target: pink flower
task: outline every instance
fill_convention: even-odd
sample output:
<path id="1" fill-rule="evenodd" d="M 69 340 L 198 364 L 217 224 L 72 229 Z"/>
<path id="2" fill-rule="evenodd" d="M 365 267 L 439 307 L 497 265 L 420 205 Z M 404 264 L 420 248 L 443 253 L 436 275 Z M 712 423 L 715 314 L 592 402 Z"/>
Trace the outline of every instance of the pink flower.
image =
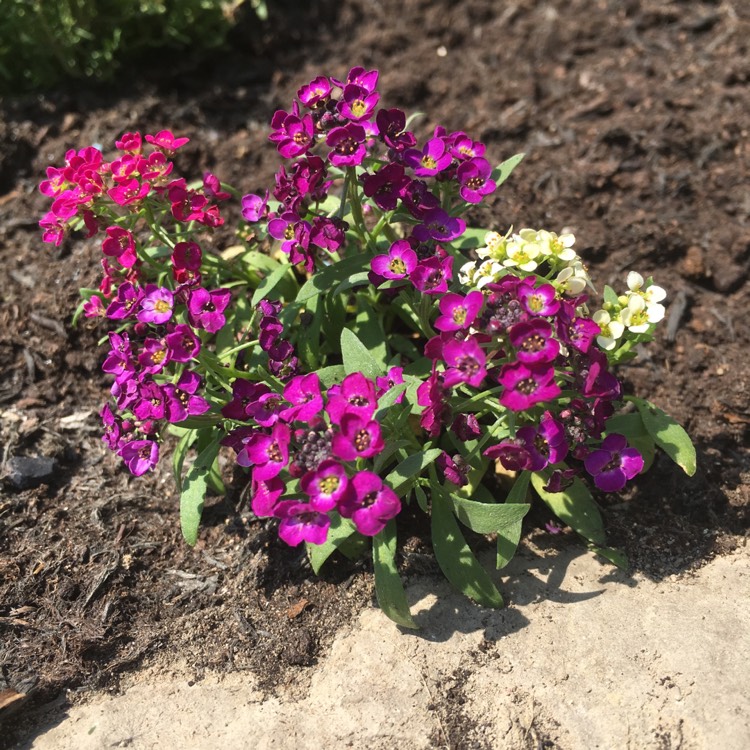
<path id="1" fill-rule="evenodd" d="M 145 141 L 167 152 L 173 152 L 180 148 L 188 143 L 190 139 L 185 137 L 175 137 L 173 133 L 169 130 L 163 130 L 154 135 L 145 135 Z"/>
<path id="2" fill-rule="evenodd" d="M 465 330 L 471 327 L 483 305 L 484 297 L 481 291 L 473 291 L 465 296 L 453 293 L 446 294 L 440 299 L 439 306 L 441 315 L 435 322 L 434 327 L 440 331 L 450 331 Z"/>
<path id="3" fill-rule="evenodd" d="M 224 326 L 226 319 L 223 313 L 231 299 L 231 291 L 227 289 L 220 289 L 209 291 L 199 286 L 190 292 L 188 299 L 188 315 L 190 323 L 194 327 L 204 329 L 211 333 L 217 332 Z"/>
<path id="4" fill-rule="evenodd" d="M 108 190 L 107 193 L 114 202 L 121 206 L 125 206 L 130 205 L 143 199 L 150 191 L 151 187 L 148 182 L 140 183 L 138 179 L 134 178 L 125 181 Z"/>
<path id="5" fill-rule="evenodd" d="M 126 268 L 130 268 L 134 266 L 137 260 L 134 234 L 123 228 L 118 226 L 111 226 L 106 229 L 106 237 L 102 243 L 102 252 L 109 257 L 116 257 L 120 264 Z"/>
<path id="6" fill-rule="evenodd" d="M 152 469 L 158 463 L 159 455 L 158 445 L 155 441 L 147 440 L 134 440 L 125 444 L 120 448 L 119 453 L 131 473 L 135 476 L 140 476 Z"/>
<path id="7" fill-rule="evenodd" d="M 350 483 L 343 466 L 332 459 L 327 459 L 320 464 L 315 471 L 306 473 L 300 481 L 300 488 L 311 497 L 310 504 L 316 511 L 325 512 L 331 510 L 348 496 L 350 489 Z"/>
<path id="8" fill-rule="evenodd" d="M 352 461 L 358 458 L 370 458 L 380 453 L 385 446 L 379 423 L 373 420 L 368 421 L 355 413 L 345 412 L 341 418 L 340 432 L 333 437 L 332 448 L 335 456 L 345 461 Z"/>
<path id="9" fill-rule="evenodd" d="M 442 356 L 448 368 L 444 374 L 444 385 L 449 388 L 463 382 L 478 388 L 486 376 L 486 355 L 473 336 L 462 341 L 452 339 L 445 344 L 442 351 Z"/>
<path id="10" fill-rule="evenodd" d="M 397 240 L 391 245 L 387 254 L 374 256 L 371 261 L 371 268 L 374 274 L 387 280 L 405 278 L 414 271 L 417 265 L 417 256 L 408 240 Z"/>
<path id="11" fill-rule="evenodd" d="M 500 383 L 505 387 L 500 399 L 500 403 L 513 411 L 521 411 L 529 408 L 541 402 L 554 400 L 561 392 L 559 387 L 554 381 L 554 368 L 550 366 L 542 366 L 535 368 L 530 368 L 520 362 L 503 365 L 500 374 Z"/>
<path id="12" fill-rule="evenodd" d="M 172 318 L 174 303 L 174 295 L 170 290 L 164 287 L 155 287 L 155 285 L 148 285 L 145 289 L 145 297 L 142 299 L 140 309 L 136 317 L 142 322 L 151 323 L 156 325 L 160 325 L 165 323 Z"/>
<path id="13" fill-rule="evenodd" d="M 351 518 L 360 533 L 367 536 L 374 536 L 383 530 L 388 521 L 398 515 L 401 509 L 401 503 L 396 493 L 375 474 L 368 471 L 364 471 L 357 474 L 352 481 L 354 489 L 354 493 L 339 505 L 339 509 L 342 517 Z"/>
<path id="14" fill-rule="evenodd" d="M 274 514 L 282 518 L 279 528 L 279 537 L 290 546 L 297 546 L 304 541 L 313 544 L 320 545 L 326 541 L 331 521 L 327 514 L 318 512 L 309 504 L 293 500 L 279 502 Z"/>

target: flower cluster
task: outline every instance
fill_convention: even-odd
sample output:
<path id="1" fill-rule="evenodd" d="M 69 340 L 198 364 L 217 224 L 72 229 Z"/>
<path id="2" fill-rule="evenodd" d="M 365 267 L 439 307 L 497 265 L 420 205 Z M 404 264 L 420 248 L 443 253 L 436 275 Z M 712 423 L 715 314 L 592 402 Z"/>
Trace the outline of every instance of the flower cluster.
<path id="1" fill-rule="evenodd" d="M 296 376 L 289 380 L 281 394 L 272 391 L 266 384 L 235 380 L 231 400 L 221 411 L 224 416 L 235 421 L 256 423 L 231 430 L 224 442 L 236 451 L 238 465 L 250 468 L 253 511 L 258 517 L 280 517 L 279 536 L 293 547 L 303 541 L 318 544 L 325 542 L 331 522 L 329 512 L 335 510 L 343 517 L 352 519 L 358 531 L 366 536 L 375 536 L 402 509 L 398 496 L 371 468 L 371 464 L 385 449 L 382 426 L 375 417 L 379 400 L 390 387 L 402 381 L 400 368 L 392 368 L 388 375 L 374 382 L 360 373 L 353 373 L 324 391 L 317 373 Z"/>

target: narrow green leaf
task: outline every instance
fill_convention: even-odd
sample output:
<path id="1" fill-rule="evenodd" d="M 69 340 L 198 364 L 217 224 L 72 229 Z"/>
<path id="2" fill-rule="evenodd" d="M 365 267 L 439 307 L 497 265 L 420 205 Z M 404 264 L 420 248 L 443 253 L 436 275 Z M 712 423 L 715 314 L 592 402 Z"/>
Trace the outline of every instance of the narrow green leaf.
<path id="1" fill-rule="evenodd" d="M 195 441 L 197 437 L 197 430 L 193 429 L 186 429 L 183 433 L 178 442 L 173 454 L 173 472 L 177 488 L 180 489 L 181 485 L 181 480 L 182 470 L 188 450 Z"/>
<path id="2" fill-rule="evenodd" d="M 261 280 L 251 299 L 251 306 L 254 307 L 272 291 L 281 281 L 289 271 L 289 266 L 285 264 L 276 268 L 267 276 Z"/>
<path id="3" fill-rule="evenodd" d="M 696 453 L 695 448 L 689 436 L 682 426 L 660 409 L 650 402 L 632 397 L 627 399 L 635 403 L 643 420 L 644 426 L 656 443 L 689 476 L 694 476 L 696 469 Z"/>
<path id="4" fill-rule="evenodd" d="M 590 550 L 610 561 L 612 563 L 617 567 L 623 570 L 628 570 L 629 564 L 627 557 L 624 552 L 616 548 L 608 547 L 601 547 L 594 545 L 590 545 Z"/>
<path id="5" fill-rule="evenodd" d="M 359 339 L 351 330 L 345 328 L 342 332 L 341 337 L 341 350 L 343 361 L 345 371 L 347 375 L 357 372 L 361 372 L 369 379 L 374 380 L 379 376 L 384 374 L 380 366 L 371 353 Z"/>
<path id="6" fill-rule="evenodd" d="M 506 566 L 514 556 L 520 541 L 522 530 L 522 519 L 519 519 L 511 525 L 504 528 L 497 536 L 496 569 L 500 570 Z"/>
<path id="7" fill-rule="evenodd" d="M 503 162 L 492 171 L 492 178 L 498 187 L 505 182 L 513 171 L 523 159 L 525 157 L 525 153 L 518 153 Z"/>
<path id="8" fill-rule="evenodd" d="M 527 471 L 522 471 L 517 477 L 505 501 L 507 503 L 521 503 L 525 501 L 531 476 L 531 472 Z"/>
<path id="9" fill-rule="evenodd" d="M 387 475 L 386 481 L 400 497 L 406 494 L 412 483 L 422 472 L 425 468 L 435 461 L 442 452 L 442 450 L 437 448 L 418 452 L 409 456 L 396 466 L 394 470 Z"/>
<path id="10" fill-rule="evenodd" d="M 323 292 L 331 289 L 334 285 L 343 281 L 353 275 L 364 270 L 369 267 L 370 257 L 365 254 L 358 254 L 343 259 L 314 273 L 304 284 L 297 294 L 296 301 L 301 303 Z"/>
<path id="11" fill-rule="evenodd" d="M 531 507 L 527 504 L 515 503 L 491 504 L 473 501 L 452 493 L 450 496 L 455 514 L 462 523 L 474 531 L 481 534 L 498 533 L 506 527 L 512 525 L 523 518 Z"/>
<path id="12" fill-rule="evenodd" d="M 353 288 L 370 284 L 369 277 L 369 272 L 363 271 L 352 275 L 338 284 L 332 293 L 333 295 L 337 295 L 352 288 Z"/>
<path id="13" fill-rule="evenodd" d="M 356 528 L 351 520 L 343 518 L 336 511 L 330 512 L 331 522 L 326 542 L 320 545 L 307 544 L 307 549 L 312 569 L 317 575 L 324 563 L 334 551 L 356 533 Z"/>
<path id="14" fill-rule="evenodd" d="M 198 530 L 204 505 L 204 501 L 209 479 L 209 475 L 219 450 L 219 437 L 216 436 L 203 448 L 189 470 L 182 484 L 182 489 L 180 499 L 180 518 L 182 534 L 188 544 L 192 546 L 197 542 Z"/>
<path id="15" fill-rule="evenodd" d="M 563 523 L 567 524 L 582 536 L 591 542 L 599 546 L 604 546 L 606 542 L 601 514 L 590 492 L 580 479 L 575 478 L 571 486 L 561 492 L 551 493 L 544 489 L 544 485 L 549 481 L 553 468 L 549 467 L 531 475 L 531 481 L 535 490 L 540 497 Z"/>
<path id="16" fill-rule="evenodd" d="M 437 488 L 433 488 L 431 522 L 431 533 L 434 552 L 441 569 L 450 583 L 465 595 L 483 606 L 498 608 L 504 605 L 502 597 L 487 573 L 476 558 L 466 542 L 454 515 L 450 501 L 439 492 Z"/>
<path id="17" fill-rule="evenodd" d="M 356 300 L 358 309 L 354 324 L 352 328 L 361 342 L 368 350 L 377 364 L 380 374 L 385 373 L 388 356 L 388 342 L 381 317 L 374 309 L 364 294 L 358 294 Z"/>
<path id="18" fill-rule="evenodd" d="M 403 584 L 396 565 L 396 522 L 392 519 L 382 531 L 373 538 L 373 559 L 376 595 L 379 605 L 385 614 L 393 621 L 400 626 L 413 629 L 419 629 L 411 616 Z"/>
<path id="19" fill-rule="evenodd" d="M 608 285 L 604 285 L 603 298 L 605 303 L 616 306 L 619 306 L 618 296 L 614 289 Z"/>

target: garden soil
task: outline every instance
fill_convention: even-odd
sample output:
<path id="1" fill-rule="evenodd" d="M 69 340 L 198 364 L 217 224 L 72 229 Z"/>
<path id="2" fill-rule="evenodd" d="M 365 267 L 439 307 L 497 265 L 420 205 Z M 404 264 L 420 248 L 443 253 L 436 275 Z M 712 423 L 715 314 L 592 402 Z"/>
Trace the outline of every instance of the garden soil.
<path id="1" fill-rule="evenodd" d="M 152 56 L 105 87 L 83 84 L 52 93 L 0 101 L 0 725 L 0 746 L 46 748 L 254 747 L 639 748 L 744 748 L 750 746 L 748 565 L 750 378 L 749 346 L 750 166 L 750 7 L 740 0 L 705 2 L 657 0 L 464 0 L 351 0 L 304 3 L 271 2 L 269 23 L 243 16 L 227 51 L 196 64 L 186 56 Z M 357 64 L 380 68 L 383 103 L 426 114 L 416 123 L 423 137 L 438 123 L 484 140 L 494 163 L 523 150 L 527 156 L 507 184 L 468 218 L 475 226 L 569 228 L 596 281 L 621 287 L 629 269 L 652 275 L 670 293 L 666 319 L 655 342 L 620 372 L 630 390 L 648 398 L 681 421 L 696 441 L 699 472 L 689 479 L 663 457 L 618 498 L 600 498 L 610 541 L 628 554 L 631 569 L 622 573 L 589 553 L 569 530 L 551 536 L 543 507 L 528 516 L 519 558 L 499 577 L 509 608 L 483 611 L 451 593 L 440 579 L 418 518 L 405 523 L 399 561 L 422 631 L 402 633 L 374 606 L 370 563 L 336 559 L 316 578 L 300 552 L 278 542 L 272 523 L 251 518 L 237 481 L 226 497 L 210 499 L 197 546 L 190 548 L 180 538 L 176 493 L 167 465 L 145 478 L 131 478 L 101 443 L 97 413 L 107 393 L 97 326 L 70 325 L 79 287 L 99 284 L 96 243 L 69 238 L 59 250 L 42 244 L 36 224 L 46 206 L 36 187 L 47 165 L 62 163 L 66 149 L 110 143 L 123 131 L 171 129 L 192 139 L 177 161 L 183 175 L 211 170 L 244 192 L 260 192 L 272 182 L 278 156 L 266 137 L 271 113 L 288 105 L 298 86 L 323 73 L 340 77 Z M 214 235 L 216 248 L 234 242 L 228 229 Z"/>

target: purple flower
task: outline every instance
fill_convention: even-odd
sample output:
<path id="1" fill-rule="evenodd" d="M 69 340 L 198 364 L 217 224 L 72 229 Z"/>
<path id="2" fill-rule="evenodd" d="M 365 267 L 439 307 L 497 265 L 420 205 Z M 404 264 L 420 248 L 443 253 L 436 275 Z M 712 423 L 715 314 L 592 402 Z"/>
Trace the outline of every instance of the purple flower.
<path id="1" fill-rule="evenodd" d="M 558 341 L 552 337 L 552 327 L 550 323 L 539 318 L 535 318 L 529 321 L 522 321 L 512 326 L 508 332 L 511 344 L 516 348 L 517 359 L 527 365 L 537 365 L 554 361 L 560 351 L 560 346 Z"/>
<path id="2" fill-rule="evenodd" d="M 371 268 L 374 274 L 385 279 L 403 279 L 414 271 L 417 265 L 417 256 L 408 240 L 397 240 L 390 247 L 387 255 L 376 255 L 371 262 Z"/>
<path id="3" fill-rule="evenodd" d="M 338 112 L 344 117 L 353 122 L 358 122 L 365 119 L 371 115 L 377 105 L 380 97 L 376 91 L 369 91 L 365 88 L 356 84 L 347 84 L 343 90 L 342 97 L 337 105 Z"/>
<path id="4" fill-rule="evenodd" d="M 155 441 L 147 440 L 134 440 L 125 444 L 120 448 L 119 453 L 131 473 L 135 476 L 140 476 L 152 469 L 158 463 L 159 455 L 158 445 Z"/>
<path id="5" fill-rule="evenodd" d="M 560 302 L 556 297 L 556 291 L 554 286 L 550 284 L 543 284 L 535 289 L 533 286 L 533 277 L 528 277 L 529 283 L 523 282 L 517 286 L 517 297 L 526 312 L 534 316 L 551 316 L 556 315 L 560 308 Z"/>
<path id="6" fill-rule="evenodd" d="M 246 412 L 249 418 L 253 419 L 260 425 L 264 427 L 271 427 L 279 421 L 284 399 L 280 394 L 273 392 L 269 392 L 263 394 L 246 408 Z"/>
<path id="7" fill-rule="evenodd" d="M 415 269 L 411 273 L 409 277 L 416 289 L 425 294 L 441 294 L 447 291 L 448 283 L 452 278 L 452 273 L 453 257 L 449 256 L 441 260 L 437 257 L 432 257 L 418 263 Z"/>
<path id="8" fill-rule="evenodd" d="M 254 223 L 259 221 L 264 218 L 267 212 L 269 194 L 267 189 L 263 197 L 253 194 L 249 194 L 242 197 L 241 202 L 243 218 L 249 222 Z"/>
<path id="9" fill-rule="evenodd" d="M 558 463 L 563 460 L 567 454 L 568 448 L 564 430 L 561 424 L 551 416 L 550 412 L 545 412 L 538 427 L 527 425 L 517 430 L 516 437 L 485 450 L 484 455 L 493 458 L 499 459 L 505 468 L 511 471 L 524 470 L 539 471 L 548 465 Z"/>
<path id="10" fill-rule="evenodd" d="M 413 168 L 416 177 L 430 177 L 436 175 L 451 165 L 452 157 L 447 149 L 444 141 L 440 138 L 431 138 L 424 146 L 421 152 L 417 149 L 409 149 L 404 154 L 404 161 L 406 165 Z"/>
<path id="11" fill-rule="evenodd" d="M 600 489 L 606 492 L 616 492 L 623 489 L 627 481 L 633 478 L 643 469 L 644 461 L 640 453 L 634 448 L 627 447 L 627 439 L 621 434 L 610 434 L 604 440 L 599 449 L 591 451 L 584 461 L 585 470 L 593 477 L 595 485 Z"/>
<path id="12" fill-rule="evenodd" d="M 473 204 L 480 203 L 485 196 L 495 191 L 496 183 L 491 179 L 492 167 L 486 159 L 479 157 L 471 159 L 460 164 L 457 170 L 456 177 L 460 185 L 459 193 L 464 200 Z"/>
<path id="13" fill-rule="evenodd" d="M 157 287 L 154 285 L 147 285 L 144 291 L 146 296 L 141 300 L 140 309 L 136 316 L 139 321 L 159 325 L 166 323 L 172 317 L 174 304 L 174 295 L 170 290 L 164 287 Z"/>
<path id="14" fill-rule="evenodd" d="M 401 503 L 395 492 L 381 480 L 379 476 L 371 472 L 364 471 L 357 474 L 353 479 L 354 493 L 339 505 L 339 509 L 342 517 L 351 518 L 360 533 L 366 536 L 374 536 L 382 530 L 390 519 L 394 518 L 401 511 Z"/>
<path id="15" fill-rule="evenodd" d="M 168 363 L 170 358 L 169 349 L 164 339 L 158 339 L 150 337 L 145 339 L 142 350 L 138 357 L 138 361 L 144 373 L 155 374 L 161 372 Z"/>
<path id="16" fill-rule="evenodd" d="M 314 124 L 312 116 L 307 114 L 301 118 L 293 114 L 283 113 L 284 117 L 276 117 L 281 113 L 277 112 L 272 120 L 271 124 L 275 129 L 268 138 L 277 144 L 277 149 L 280 155 L 285 158 L 294 158 L 303 154 L 314 144 Z"/>
<path id="17" fill-rule="evenodd" d="M 426 211 L 422 219 L 422 223 L 414 227 L 412 233 L 415 238 L 421 242 L 432 240 L 439 242 L 449 242 L 463 234 L 466 228 L 465 220 L 456 217 L 452 217 L 439 206 Z"/>
<path id="18" fill-rule="evenodd" d="M 421 221 L 429 210 L 440 207 L 440 202 L 437 196 L 430 192 L 425 182 L 421 180 L 411 180 L 400 190 L 400 196 L 404 204 L 412 215 L 417 219 Z"/>
<path id="19" fill-rule="evenodd" d="M 441 314 L 435 322 L 434 327 L 440 331 L 453 331 L 469 329 L 473 324 L 483 305 L 484 297 L 481 291 L 473 291 L 465 296 L 453 293 L 446 294 L 440 299 L 439 306 Z"/>
<path id="20" fill-rule="evenodd" d="M 177 362 L 187 362 L 196 357 L 200 350 L 200 341 L 193 331 L 191 327 L 186 324 L 177 324 L 172 331 L 165 336 L 165 340 L 169 351 L 170 360 Z"/>
<path id="21" fill-rule="evenodd" d="M 329 79 L 323 76 L 318 76 L 309 83 L 301 87 L 297 92 L 297 96 L 302 103 L 307 107 L 312 108 L 317 104 L 325 100 L 330 96 L 331 90 L 331 85 Z"/>
<path id="22" fill-rule="evenodd" d="M 483 156 L 487 147 L 482 142 L 475 142 L 464 133 L 455 133 L 451 139 L 450 151 L 453 156 L 462 162 Z"/>
<path id="23" fill-rule="evenodd" d="M 353 66 L 349 72 L 346 81 L 342 82 L 334 78 L 331 79 L 335 85 L 343 89 L 348 84 L 355 84 L 362 87 L 368 92 L 372 92 L 376 89 L 378 81 L 379 73 L 377 69 L 367 71 L 363 66 Z"/>
<path id="24" fill-rule="evenodd" d="M 149 419 L 159 420 L 164 418 L 166 412 L 165 395 L 162 387 L 153 381 L 149 380 L 141 383 L 138 392 L 138 399 L 133 407 L 133 413 L 141 421 Z"/>
<path id="25" fill-rule="evenodd" d="M 468 482 L 468 472 L 470 467 L 460 454 L 456 454 L 452 457 L 444 451 L 437 459 L 436 463 L 438 467 L 443 473 L 445 479 L 459 487 L 466 485 Z"/>
<path id="26" fill-rule="evenodd" d="M 356 166 L 361 164 L 366 154 L 365 142 L 366 138 L 366 131 L 361 125 L 354 123 L 348 123 L 344 126 L 335 128 L 328 133 L 326 140 L 326 144 L 331 147 L 328 158 L 331 163 L 336 166 Z"/>
<path id="27" fill-rule="evenodd" d="M 310 504 L 317 511 L 326 512 L 332 509 L 340 502 L 345 499 L 350 491 L 350 483 L 343 466 L 334 460 L 328 459 L 320 464 L 317 469 L 304 475 L 300 481 L 300 488 L 310 496 Z"/>
<path id="28" fill-rule="evenodd" d="M 201 384 L 201 379 L 196 373 L 185 370 L 176 384 L 166 384 L 163 388 L 166 403 L 167 417 L 170 423 L 180 422 L 191 416 L 203 414 L 210 409 L 209 403 L 202 397 L 195 395 Z"/>
<path id="29" fill-rule="evenodd" d="M 297 420 L 308 423 L 323 410 L 323 401 L 320 388 L 320 381 L 317 373 L 311 373 L 306 375 L 294 377 L 286 385 L 283 393 L 284 397 L 292 406 L 281 411 L 280 418 L 287 422 Z"/>
<path id="30" fill-rule="evenodd" d="M 459 439 L 464 442 L 478 438 L 481 434 L 481 429 L 475 414 L 458 414 L 454 420 L 450 428 Z"/>
<path id="31" fill-rule="evenodd" d="M 445 344 L 442 351 L 442 357 L 448 367 L 444 376 L 444 384 L 448 387 L 452 387 L 462 382 L 478 388 L 486 376 L 486 355 L 475 338 L 471 337 L 462 341 L 452 339 Z"/>
<path id="32" fill-rule="evenodd" d="M 326 514 L 318 512 L 309 503 L 302 503 L 296 500 L 280 501 L 275 509 L 275 515 L 282 518 L 279 528 L 279 537 L 290 546 L 297 546 L 303 541 L 313 544 L 320 545 L 326 541 L 330 524 L 330 518 Z"/>
<path id="33" fill-rule="evenodd" d="M 376 377 L 377 395 L 378 399 L 388 391 L 397 385 L 404 383 L 403 372 L 403 367 L 394 366 L 389 369 L 385 377 Z M 395 403 L 402 403 L 405 394 L 401 393 L 397 398 Z"/>
<path id="34" fill-rule="evenodd" d="M 412 132 L 404 130 L 406 123 L 406 117 L 404 111 L 394 108 L 390 109 L 380 109 L 376 116 L 376 122 L 380 136 L 389 148 L 393 149 L 397 154 L 416 146 L 416 139 Z"/>
<path id="35" fill-rule="evenodd" d="M 116 296 L 109 305 L 106 311 L 107 317 L 114 320 L 124 319 L 133 315 L 144 296 L 142 290 L 137 288 L 130 282 L 124 282 L 118 287 Z"/>
<path id="36" fill-rule="evenodd" d="M 368 422 L 376 409 L 377 400 L 375 384 L 361 373 L 357 372 L 346 376 L 338 388 L 334 387 L 330 388 L 328 393 L 329 399 L 325 409 L 333 424 L 340 424 L 344 413 L 355 414 Z"/>
<path id="37" fill-rule="evenodd" d="M 420 425 L 432 439 L 441 435 L 443 425 L 449 422 L 452 414 L 450 406 L 447 401 L 448 391 L 443 382 L 443 373 L 438 373 L 436 369 L 436 362 L 433 362 L 431 374 L 417 389 L 417 401 L 418 405 L 425 407 L 420 418 Z"/>
<path id="38" fill-rule="evenodd" d="M 291 432 L 288 426 L 278 422 L 274 426 L 270 435 L 265 433 L 256 432 L 252 434 L 237 455 L 237 463 L 241 466 L 253 466 L 253 478 L 257 481 L 270 479 L 276 476 L 286 467 L 289 457 L 289 447 L 291 436 Z"/>
<path id="39" fill-rule="evenodd" d="M 592 320 L 588 318 L 575 316 L 575 306 L 567 301 L 563 301 L 557 319 L 557 332 L 562 342 L 585 354 L 588 352 L 594 339 L 601 331 L 600 327 Z"/>
<path id="40" fill-rule="evenodd" d="M 267 480 L 253 480 L 251 484 L 251 491 L 252 497 L 251 504 L 252 512 L 259 518 L 275 516 L 279 499 L 284 493 L 286 488 L 284 483 L 278 476 Z"/>
<path id="41" fill-rule="evenodd" d="M 399 200 L 401 190 L 410 182 L 410 178 L 405 175 L 404 167 L 397 163 L 389 163 L 373 174 L 366 174 L 363 178 L 363 191 L 367 197 L 372 198 L 378 207 L 385 211 L 391 211 L 395 209 Z"/>
<path id="42" fill-rule="evenodd" d="M 560 389 L 554 381 L 554 368 L 546 367 L 530 368 L 520 362 L 503 365 L 500 374 L 500 383 L 505 387 L 500 399 L 500 403 L 513 411 L 521 411 L 529 408 L 541 402 L 555 399 L 561 393 Z"/>
<path id="43" fill-rule="evenodd" d="M 526 445 L 521 437 L 517 436 L 514 438 L 509 438 L 496 445 L 490 447 L 484 451 L 483 455 L 493 460 L 499 460 L 503 467 L 510 471 L 523 471 L 529 466 L 531 459 Z"/>
<path id="44" fill-rule="evenodd" d="M 368 421 L 357 413 L 345 412 L 341 418 L 340 431 L 333 437 L 332 448 L 335 456 L 345 461 L 352 461 L 358 458 L 370 458 L 380 453 L 385 446 L 379 423 L 373 420 Z"/>
<path id="45" fill-rule="evenodd" d="M 223 312 L 230 302 L 232 292 L 228 289 L 220 289 L 209 291 L 199 286 L 191 292 L 188 298 L 188 315 L 191 325 L 197 328 L 201 328 L 211 333 L 219 331 L 224 325 L 226 321 Z"/>

